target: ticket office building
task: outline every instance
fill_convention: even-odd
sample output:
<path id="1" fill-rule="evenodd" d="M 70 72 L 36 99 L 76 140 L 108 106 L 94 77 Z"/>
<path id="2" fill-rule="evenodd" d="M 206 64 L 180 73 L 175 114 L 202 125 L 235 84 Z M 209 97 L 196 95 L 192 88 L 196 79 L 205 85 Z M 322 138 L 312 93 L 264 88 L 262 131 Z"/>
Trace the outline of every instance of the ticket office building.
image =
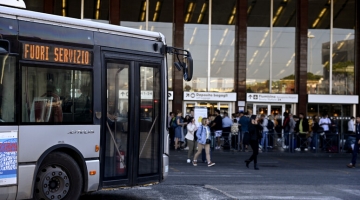
<path id="1" fill-rule="evenodd" d="M 169 111 L 182 110 L 186 115 L 193 106 L 207 106 L 211 115 L 215 108 L 232 113 L 242 109 L 251 110 L 256 114 L 263 113 L 270 114 L 287 112 L 298 113 L 305 113 L 308 117 L 325 113 L 340 120 L 345 124 L 349 117 L 360 114 L 358 105 L 360 89 L 359 51 L 360 47 L 360 2 L 355 0 L 223 0 L 133 0 L 131 4 L 124 0 L 85 0 L 83 19 L 161 32 L 167 37 L 167 44 L 189 50 L 194 60 L 194 76 L 191 82 L 182 81 L 182 74 L 171 66 L 168 75 L 168 89 L 173 92 L 173 100 L 169 100 Z M 81 18 L 81 0 L 25 0 L 27 9 L 59 15 Z M 189 99 L 185 96 L 187 92 L 198 93 L 233 93 L 237 97 L 224 100 L 208 99 Z M 249 97 L 264 95 L 277 95 L 297 96 L 296 100 L 285 100 L 281 98 L 260 100 Z M 175 58 L 169 56 L 168 60 L 171 64 Z M 344 126 L 342 131 L 347 131 Z"/>

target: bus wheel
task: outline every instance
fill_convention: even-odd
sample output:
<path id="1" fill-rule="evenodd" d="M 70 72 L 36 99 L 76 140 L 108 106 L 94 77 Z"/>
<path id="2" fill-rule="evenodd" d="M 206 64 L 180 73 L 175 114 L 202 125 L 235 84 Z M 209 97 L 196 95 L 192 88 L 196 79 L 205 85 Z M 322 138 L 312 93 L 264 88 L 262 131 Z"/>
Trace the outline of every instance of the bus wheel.
<path id="1" fill-rule="evenodd" d="M 64 153 L 60 152 L 53 152 L 48 155 L 43 162 L 40 167 L 37 174 L 35 183 L 34 192 L 34 199 L 44 200 L 57 199 L 62 199 L 64 200 L 71 199 L 71 200 L 79 198 L 82 192 L 82 185 L 83 183 L 82 178 L 81 171 L 75 160 L 68 155 Z"/>

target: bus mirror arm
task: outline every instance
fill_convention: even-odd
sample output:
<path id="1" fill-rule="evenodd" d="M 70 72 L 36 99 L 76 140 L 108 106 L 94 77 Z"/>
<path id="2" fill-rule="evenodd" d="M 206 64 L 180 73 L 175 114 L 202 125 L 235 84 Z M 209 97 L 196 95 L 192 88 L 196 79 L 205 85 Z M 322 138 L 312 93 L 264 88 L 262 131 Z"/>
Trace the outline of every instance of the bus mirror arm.
<path id="1" fill-rule="evenodd" d="M 177 61 L 178 62 L 174 62 L 174 64 L 178 71 L 183 71 L 183 76 L 185 81 L 191 81 L 193 74 L 193 60 L 189 51 L 182 49 L 173 47 L 165 46 L 164 47 L 165 53 L 176 55 Z M 183 57 L 181 60 L 180 56 L 184 56 Z"/>

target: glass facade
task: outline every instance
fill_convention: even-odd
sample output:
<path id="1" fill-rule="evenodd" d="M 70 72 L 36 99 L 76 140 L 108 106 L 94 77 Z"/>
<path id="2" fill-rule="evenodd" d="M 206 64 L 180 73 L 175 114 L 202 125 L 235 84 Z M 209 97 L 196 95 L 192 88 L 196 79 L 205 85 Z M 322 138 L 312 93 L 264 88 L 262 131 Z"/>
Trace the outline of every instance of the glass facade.
<path id="1" fill-rule="evenodd" d="M 192 56 L 194 59 L 194 76 L 192 82 L 184 82 L 184 91 L 207 92 L 234 92 L 234 50 L 235 30 L 234 19 L 236 11 L 236 0 L 231 0 L 225 4 L 219 0 L 211 0 L 209 1 L 197 1 L 196 3 L 192 1 L 186 1 L 185 27 L 184 42 L 184 48 L 191 51 Z M 208 19 L 211 12 L 211 20 Z M 212 8 L 210 11 L 210 3 Z"/>
<path id="2" fill-rule="evenodd" d="M 246 82 L 247 92 L 262 93 L 269 93 L 270 64 L 270 45 L 271 41 L 270 28 L 270 18 L 271 14 L 270 9 L 270 1 L 266 1 L 262 6 L 257 6 L 256 2 L 248 0 L 248 15 L 247 22 L 248 20 L 247 37 L 247 59 L 246 78 Z"/>
<path id="3" fill-rule="evenodd" d="M 333 46 L 332 57 L 333 55 L 332 64 L 332 94 L 341 95 L 354 94 L 354 85 L 355 81 L 354 78 L 355 50 L 354 52 L 355 42 L 354 44 L 355 39 L 354 34 L 355 36 L 355 0 L 351 0 L 347 1 L 344 0 L 340 1 L 334 1 L 334 7 L 333 28 L 333 41 L 332 39 Z"/>
<path id="4" fill-rule="evenodd" d="M 184 91 L 188 91 L 203 92 L 207 91 L 208 64 L 208 44 L 209 32 L 208 25 L 198 24 L 185 24 L 184 35 L 184 48 L 190 51 L 194 59 L 193 62 L 194 68 L 193 77 L 192 81 L 188 82 L 184 82 Z"/>
<path id="5" fill-rule="evenodd" d="M 335 1 L 323 0 L 321 1 L 309 1 L 309 12 L 308 49 L 308 71 L 307 92 L 310 94 L 330 94 L 339 95 L 354 94 L 354 64 L 355 56 L 354 52 L 355 0 L 343 1 L 345 0 Z"/>
<path id="6" fill-rule="evenodd" d="M 234 92 L 234 55 L 235 45 L 234 47 L 235 39 L 235 27 L 236 1 L 234 0 L 228 0 L 225 5 L 222 0 L 212 0 L 212 13 L 211 36 L 211 43 L 210 50 L 211 48 L 210 59 L 210 92 Z M 222 15 L 224 16 L 217 16 Z"/>
<path id="7" fill-rule="evenodd" d="M 172 47 L 173 43 L 173 1 L 169 1 L 149 0 L 149 4 L 148 6 L 149 10 L 148 15 L 148 23 L 146 26 L 146 1 L 140 0 L 135 0 L 130 3 L 125 0 L 121 0 L 121 15 L 120 19 L 121 19 L 120 25 L 122 26 L 145 30 L 160 32 L 165 36 L 167 45 Z M 172 85 L 173 83 L 172 76 L 174 68 L 172 56 L 168 54 L 167 58 L 168 64 L 168 89 L 172 91 Z M 127 12 L 131 10 L 135 12 Z"/>
<path id="8" fill-rule="evenodd" d="M 271 93 L 281 93 L 290 94 L 295 93 L 295 87 L 294 83 L 295 77 L 295 36 L 296 14 L 296 1 L 277 0 L 273 0 L 273 12 L 272 21 L 273 25 L 272 42 L 272 60 L 270 64 L 272 70 L 271 75 Z"/>
<path id="9" fill-rule="evenodd" d="M 277 0 L 265 1 L 262 3 L 267 6 L 260 7 L 253 1 L 248 0 L 248 6 L 247 53 L 247 73 L 246 78 L 247 92 L 262 93 L 286 93 L 288 94 L 295 93 L 294 79 L 295 53 L 295 31 L 296 9 L 296 2 L 294 1 Z"/>

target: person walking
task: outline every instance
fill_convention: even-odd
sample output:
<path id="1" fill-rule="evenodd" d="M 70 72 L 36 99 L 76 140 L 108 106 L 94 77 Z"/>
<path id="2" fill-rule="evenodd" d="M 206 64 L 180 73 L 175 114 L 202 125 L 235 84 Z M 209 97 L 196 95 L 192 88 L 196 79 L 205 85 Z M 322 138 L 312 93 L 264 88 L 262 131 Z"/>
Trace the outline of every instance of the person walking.
<path id="1" fill-rule="evenodd" d="M 187 129 L 187 133 L 185 137 L 187 139 L 188 155 L 187 163 L 189 163 L 191 162 L 191 158 L 195 155 L 196 149 L 197 144 L 195 138 L 195 133 L 198 127 L 196 126 L 195 119 L 194 117 L 190 117 L 189 124 L 188 122 Z"/>
<path id="2" fill-rule="evenodd" d="M 262 127 L 258 122 L 258 118 L 255 116 L 257 115 L 252 115 L 251 118 L 250 125 L 249 123 L 250 142 L 251 147 L 253 152 L 250 158 L 246 160 L 245 159 L 246 167 L 249 168 L 249 164 L 253 161 L 254 161 L 254 168 L 255 170 L 259 170 L 259 168 L 257 166 L 257 157 L 259 150 L 259 139 L 261 139 L 261 133 Z"/>
<path id="3" fill-rule="evenodd" d="M 354 146 L 352 153 L 352 156 L 351 163 L 346 166 L 349 168 L 355 168 L 357 158 L 357 154 L 359 150 L 360 142 L 360 116 L 357 116 L 356 119 L 355 132 L 356 138 Z"/>
<path id="4" fill-rule="evenodd" d="M 203 148 L 205 149 L 206 155 L 206 159 L 208 163 L 208 167 L 214 166 L 216 164 L 212 162 L 211 163 L 210 152 L 210 146 L 211 142 L 210 135 L 210 129 L 208 125 L 208 121 L 207 118 L 203 118 L 201 124 L 197 130 L 196 135 L 198 139 L 197 140 L 197 147 L 198 149 L 195 155 L 194 154 L 193 162 L 192 162 L 194 166 L 197 166 L 197 159 L 198 157 L 201 153 Z"/>

